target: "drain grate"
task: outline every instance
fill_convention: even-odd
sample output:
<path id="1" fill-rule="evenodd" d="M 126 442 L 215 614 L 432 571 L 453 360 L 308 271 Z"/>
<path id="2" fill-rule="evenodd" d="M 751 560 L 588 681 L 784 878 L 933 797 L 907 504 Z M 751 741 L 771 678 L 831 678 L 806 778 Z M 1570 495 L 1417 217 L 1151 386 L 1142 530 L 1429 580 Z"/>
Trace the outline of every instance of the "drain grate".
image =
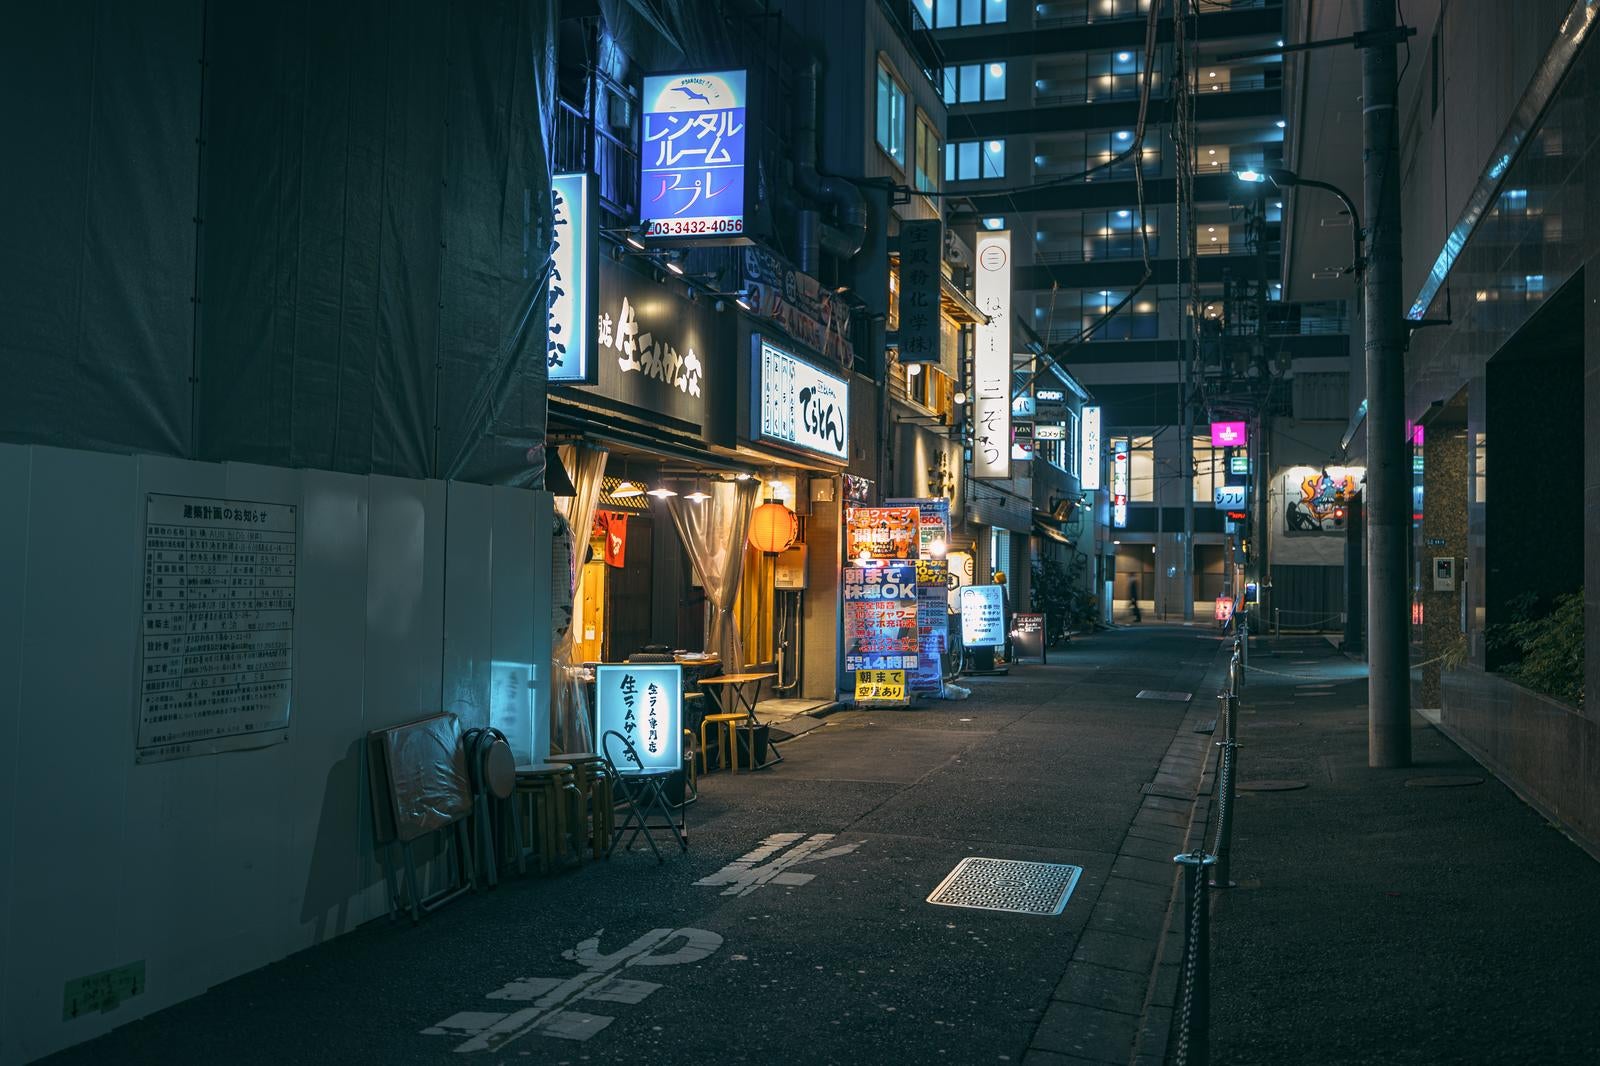
<path id="1" fill-rule="evenodd" d="M 1140 690 L 1135 698 L 1140 699 L 1187 702 L 1192 698 L 1192 693 L 1175 691 L 1149 690 Z"/>
<path id="2" fill-rule="evenodd" d="M 927 899 L 930 904 L 1016 913 L 1054 916 L 1062 913 L 1082 872 L 1082 868 L 1070 865 L 968 856 L 959 862 Z"/>

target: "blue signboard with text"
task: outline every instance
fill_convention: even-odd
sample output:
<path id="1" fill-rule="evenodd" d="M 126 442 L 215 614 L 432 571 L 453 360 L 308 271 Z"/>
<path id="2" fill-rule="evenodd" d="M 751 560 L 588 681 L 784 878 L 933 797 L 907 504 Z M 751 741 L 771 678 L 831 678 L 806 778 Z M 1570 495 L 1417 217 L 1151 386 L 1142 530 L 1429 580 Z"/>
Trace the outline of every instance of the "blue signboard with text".
<path id="1" fill-rule="evenodd" d="M 745 227 L 746 76 L 745 70 L 649 76 L 644 79 L 640 214 L 646 236 L 655 238 L 716 239 L 742 238 Z"/>

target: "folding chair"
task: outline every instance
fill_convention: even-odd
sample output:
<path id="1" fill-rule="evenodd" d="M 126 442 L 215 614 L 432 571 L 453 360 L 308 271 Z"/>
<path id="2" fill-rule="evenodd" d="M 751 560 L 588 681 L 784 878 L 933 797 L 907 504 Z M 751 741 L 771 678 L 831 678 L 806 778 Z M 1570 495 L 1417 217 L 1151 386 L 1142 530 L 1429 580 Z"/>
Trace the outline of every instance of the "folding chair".
<path id="1" fill-rule="evenodd" d="M 506 737 L 497 728 L 476 728 L 464 734 L 474 800 L 473 811 L 479 854 L 478 871 L 492 888 L 497 885 L 500 862 L 499 841 L 506 836 L 506 816 L 509 812 L 513 854 L 519 873 L 526 874 L 526 853 L 521 846 L 522 832 L 519 804 L 513 802 L 515 783 L 515 760 Z"/>
<path id="2" fill-rule="evenodd" d="M 626 808 L 626 818 L 615 828 L 606 852 L 607 859 L 630 825 L 634 827 L 624 850 L 630 850 L 641 831 L 659 863 L 665 861 L 653 839 L 651 829 L 668 829 L 674 834 L 682 851 L 687 852 L 687 835 L 682 821 L 674 821 L 663 788 L 664 784 L 677 770 L 673 768 L 646 769 L 635 748 L 625 735 L 615 730 L 607 730 L 601 738 L 601 752 L 615 786 L 615 798 Z M 665 823 L 650 824 L 648 817 L 658 811 Z M 613 751 L 619 751 L 621 766 L 613 756 Z"/>

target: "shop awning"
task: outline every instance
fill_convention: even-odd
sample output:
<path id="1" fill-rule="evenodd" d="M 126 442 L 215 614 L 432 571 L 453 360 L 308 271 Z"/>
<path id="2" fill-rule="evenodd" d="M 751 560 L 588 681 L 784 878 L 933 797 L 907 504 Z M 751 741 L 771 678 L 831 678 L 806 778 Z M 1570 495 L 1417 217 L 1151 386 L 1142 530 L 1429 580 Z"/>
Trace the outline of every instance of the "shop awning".
<path id="1" fill-rule="evenodd" d="M 988 317 L 946 277 L 941 277 L 940 293 L 941 297 L 941 312 L 959 323 L 976 325 L 987 323 Z"/>

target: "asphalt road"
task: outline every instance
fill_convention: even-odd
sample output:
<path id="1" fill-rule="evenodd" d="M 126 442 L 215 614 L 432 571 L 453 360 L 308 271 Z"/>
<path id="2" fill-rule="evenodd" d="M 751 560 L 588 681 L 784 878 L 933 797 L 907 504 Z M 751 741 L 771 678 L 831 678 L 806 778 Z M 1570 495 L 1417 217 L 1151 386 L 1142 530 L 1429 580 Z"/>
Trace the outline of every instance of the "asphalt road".
<path id="1" fill-rule="evenodd" d="M 783 745 L 785 763 L 754 773 L 710 775 L 689 812 L 690 851 L 659 865 L 643 850 L 543 877 L 533 876 L 451 904 L 415 927 L 377 922 L 47 1060 L 57 1064 L 503 1063 L 924 1062 L 1021 1062 L 1136 810 L 1187 708 L 1184 703 L 1134 699 L 1140 689 L 1197 691 L 1220 646 L 1211 629 L 1147 626 L 1077 641 L 1050 665 L 1016 668 L 1009 677 L 972 679 L 973 699 L 921 709 L 837 713 L 823 727 Z M 968 855 L 1081 865 L 1084 872 L 1062 916 L 1040 917 L 929 905 L 924 899 Z M 778 875 L 759 884 L 700 884 L 765 842 L 769 849 L 754 872 Z M 806 861 L 765 868 L 804 851 Z"/>

